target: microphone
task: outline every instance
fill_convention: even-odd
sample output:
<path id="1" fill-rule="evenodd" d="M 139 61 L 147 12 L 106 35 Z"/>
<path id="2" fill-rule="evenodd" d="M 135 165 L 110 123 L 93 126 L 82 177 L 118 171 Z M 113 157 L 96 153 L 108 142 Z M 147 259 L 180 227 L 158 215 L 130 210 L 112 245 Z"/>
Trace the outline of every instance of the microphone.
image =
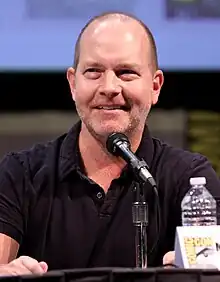
<path id="1" fill-rule="evenodd" d="M 158 193 L 156 183 L 153 177 L 148 170 L 148 165 L 143 159 L 139 160 L 136 156 L 131 150 L 131 145 L 127 136 L 122 133 L 115 132 L 109 135 L 106 142 L 106 148 L 112 155 L 121 157 L 123 159 L 132 167 L 134 174 L 140 184 L 150 183 L 155 193 L 155 205 L 157 212 L 157 236 L 153 245 L 148 254 L 150 255 L 155 249 L 158 245 L 161 227 L 161 223 L 160 206 Z M 143 185 L 136 185 L 136 189 L 134 191 L 134 198 L 132 208 L 132 213 L 133 223 L 135 227 L 136 232 L 135 237 L 136 259 L 136 266 L 139 267 L 146 268 L 147 264 L 147 259 L 146 226 L 148 220 L 147 215 L 147 207 L 145 198 L 145 194 L 143 192 Z"/>
<path id="2" fill-rule="evenodd" d="M 147 182 L 148 181 L 154 188 L 156 187 L 156 183 L 153 177 L 148 170 L 148 166 L 144 160 L 139 160 L 131 150 L 131 145 L 127 136 L 122 133 L 113 133 L 108 136 L 106 143 L 106 147 L 109 152 L 114 156 L 118 156 L 125 160 L 134 170 L 136 177 L 143 182 Z"/>

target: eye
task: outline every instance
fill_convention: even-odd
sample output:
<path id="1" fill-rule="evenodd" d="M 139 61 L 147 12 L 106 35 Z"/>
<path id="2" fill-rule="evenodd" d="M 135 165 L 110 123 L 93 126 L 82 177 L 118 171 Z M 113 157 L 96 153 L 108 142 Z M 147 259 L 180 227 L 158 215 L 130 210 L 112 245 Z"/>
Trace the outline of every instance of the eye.
<path id="1" fill-rule="evenodd" d="M 116 75 L 123 78 L 125 80 L 132 80 L 138 77 L 138 76 L 137 72 L 131 69 L 123 69 L 116 71 Z"/>
<path id="2" fill-rule="evenodd" d="M 85 71 L 87 72 L 91 72 L 91 73 L 95 72 L 99 72 L 101 71 L 96 68 L 89 68 Z"/>
<path id="3" fill-rule="evenodd" d="M 102 71 L 100 69 L 94 68 L 88 68 L 84 73 L 85 77 L 89 79 L 98 79 L 100 76 Z"/>
<path id="4" fill-rule="evenodd" d="M 118 71 L 120 75 L 127 74 L 135 74 L 135 71 L 128 69 L 122 69 L 124 70 L 120 70 Z"/>

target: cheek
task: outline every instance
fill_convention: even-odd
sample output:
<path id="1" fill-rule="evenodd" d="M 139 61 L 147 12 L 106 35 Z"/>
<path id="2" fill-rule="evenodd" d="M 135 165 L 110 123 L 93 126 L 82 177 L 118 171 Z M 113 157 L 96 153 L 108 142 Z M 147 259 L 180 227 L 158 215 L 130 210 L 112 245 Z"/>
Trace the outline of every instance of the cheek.
<path id="1" fill-rule="evenodd" d="M 86 104 L 90 102 L 93 98 L 94 94 L 93 94 L 94 92 L 91 86 L 82 82 L 81 83 L 76 85 L 75 94 L 75 102 L 79 104 Z"/>
<path id="2" fill-rule="evenodd" d="M 152 93 L 153 93 L 152 86 L 152 81 L 149 81 L 146 85 L 146 82 L 142 87 L 140 94 L 140 98 L 141 102 L 143 105 L 143 106 L 148 108 L 151 107 L 153 101 L 152 100 L 152 96 L 153 98 Z"/>
<path id="3" fill-rule="evenodd" d="M 143 108 L 145 108 L 146 107 L 152 103 L 152 91 L 150 87 L 148 85 L 144 84 L 138 84 L 138 82 L 135 86 L 135 84 L 131 87 L 133 88 L 129 88 L 130 96 L 131 99 L 134 105 L 136 104 L 137 105 Z"/>

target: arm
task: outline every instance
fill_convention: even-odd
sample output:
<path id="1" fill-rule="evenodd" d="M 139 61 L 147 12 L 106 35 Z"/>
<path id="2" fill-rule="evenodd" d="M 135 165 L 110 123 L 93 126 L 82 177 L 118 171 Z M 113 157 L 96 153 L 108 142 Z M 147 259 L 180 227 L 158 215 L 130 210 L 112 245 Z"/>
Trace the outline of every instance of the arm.
<path id="1" fill-rule="evenodd" d="M 19 245 L 15 240 L 4 234 L 0 234 L 0 264 L 6 264 L 10 262 L 16 258 L 18 253 Z"/>
<path id="2" fill-rule="evenodd" d="M 19 246 L 25 232 L 26 223 L 28 215 L 29 197 L 31 194 L 31 190 L 32 186 L 28 177 L 28 169 L 24 167 L 17 156 L 12 154 L 5 157 L 0 163 L 0 276 L 5 275 L 11 275 L 38 274 L 42 274 L 46 272 L 48 268 L 46 262 L 39 262 L 32 258 L 25 256 L 17 257 Z"/>
<path id="3" fill-rule="evenodd" d="M 19 245 L 15 240 L 4 234 L 0 234 L 0 276 L 8 276 L 17 275 L 38 274 L 42 274 L 46 272 L 47 272 L 48 268 L 47 264 L 44 262 L 39 262 L 36 260 L 30 257 L 24 256 L 22 256 L 16 259 L 17 254 L 19 249 Z"/>
<path id="4" fill-rule="evenodd" d="M 15 254 L 12 254 L 12 258 L 16 256 L 16 242 L 18 248 L 25 232 L 25 221 L 27 217 L 27 206 L 29 201 L 28 194 L 28 181 L 23 167 L 15 156 L 10 154 L 10 155 L 4 157 L 4 159 L 0 163 L 0 235 L 0 259 L 3 255 L 3 253 L 7 253 L 5 246 L 10 247 L 11 245 L 11 249 L 15 248 Z"/>

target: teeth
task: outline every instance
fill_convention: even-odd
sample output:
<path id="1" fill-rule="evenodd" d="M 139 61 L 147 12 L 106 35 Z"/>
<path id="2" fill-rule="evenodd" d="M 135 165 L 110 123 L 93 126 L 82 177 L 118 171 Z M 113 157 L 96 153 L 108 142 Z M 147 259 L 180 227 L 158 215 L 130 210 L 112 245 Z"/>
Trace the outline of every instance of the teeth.
<path id="1" fill-rule="evenodd" d="M 103 107 L 99 107 L 99 109 L 110 110 L 121 109 L 121 107 L 119 106 L 105 106 Z"/>

